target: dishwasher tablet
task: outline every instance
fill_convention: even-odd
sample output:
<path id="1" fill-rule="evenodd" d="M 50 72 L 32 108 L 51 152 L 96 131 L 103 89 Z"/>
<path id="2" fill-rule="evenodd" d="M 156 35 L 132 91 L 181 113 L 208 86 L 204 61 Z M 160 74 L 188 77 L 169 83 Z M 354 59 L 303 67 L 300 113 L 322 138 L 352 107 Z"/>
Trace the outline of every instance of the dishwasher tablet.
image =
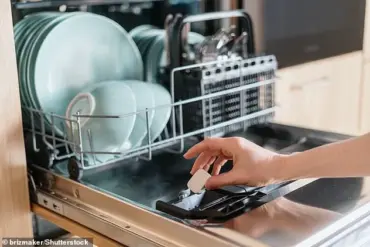
<path id="1" fill-rule="evenodd" d="M 209 173 L 202 169 L 200 169 L 194 174 L 188 182 L 187 185 L 190 190 L 194 193 L 201 193 L 204 187 L 206 182 L 211 176 Z"/>

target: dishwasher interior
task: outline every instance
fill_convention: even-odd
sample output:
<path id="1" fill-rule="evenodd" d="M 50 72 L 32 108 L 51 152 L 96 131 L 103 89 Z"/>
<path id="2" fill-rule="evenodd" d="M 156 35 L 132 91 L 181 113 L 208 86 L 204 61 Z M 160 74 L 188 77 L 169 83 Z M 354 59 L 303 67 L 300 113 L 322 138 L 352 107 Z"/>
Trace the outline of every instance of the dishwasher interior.
<path id="1" fill-rule="evenodd" d="M 186 160 L 180 155 L 176 154 L 158 154 L 150 161 L 121 161 L 106 167 L 89 170 L 82 177 L 81 182 L 89 186 L 95 187 L 113 194 L 122 197 L 149 208 L 155 209 L 157 200 L 168 201 L 178 197 L 181 192 L 187 189 L 186 184 L 191 177 L 190 170 L 192 165 L 192 161 Z M 253 126 L 245 133 L 241 133 L 237 136 L 242 136 L 264 147 L 277 152 L 286 153 L 303 151 L 321 145 L 320 141 L 325 143 L 325 140 L 306 139 L 306 136 L 292 136 L 285 128 L 281 129 L 267 125 Z M 52 168 L 55 173 L 68 177 L 68 161 L 62 161 Z M 231 168 L 231 162 L 223 166 L 223 172 Z M 197 143 L 188 141 L 187 146 Z M 41 164 L 36 161 L 31 161 L 35 164 Z"/>
<path id="2" fill-rule="evenodd" d="M 249 246 L 245 239 L 238 241 L 207 227 L 213 224 L 222 224 L 276 199 L 317 182 L 313 180 L 295 181 L 263 187 L 231 186 L 212 191 L 204 191 L 200 194 L 192 194 L 185 188 L 190 176 L 192 161 L 183 159 L 182 154 L 190 147 L 206 137 L 240 136 L 270 150 L 285 154 L 303 151 L 333 142 L 350 138 L 348 136 L 273 123 L 275 108 L 275 85 L 279 59 L 272 54 L 255 54 L 253 30 L 253 22 L 247 12 L 237 10 L 190 14 L 169 13 L 157 27 L 148 24 L 132 26 L 130 32 L 123 31 L 116 24 L 91 11 L 97 3 L 93 1 L 17 1 L 13 3 L 15 20 L 15 41 L 21 81 L 22 108 L 30 193 L 33 202 L 95 230 L 125 245 L 132 246 L 143 243 L 155 246 L 198 246 L 205 243 L 215 246 Z M 45 105 L 32 98 L 33 93 L 48 87 L 32 79 L 38 60 L 32 60 L 44 46 L 38 43 L 53 33 L 57 26 L 75 19 L 100 21 L 118 28 L 124 35 L 127 44 L 140 53 L 129 53 L 143 60 L 139 77 L 150 84 L 159 84 L 161 89 L 155 99 L 164 103 L 126 114 L 90 114 L 82 109 L 66 108 L 76 110 L 68 116 L 43 109 L 57 109 L 54 104 Z M 141 139 L 139 145 L 133 145 L 126 140 L 120 149 L 101 144 L 108 140 L 115 141 L 114 133 L 121 135 L 134 117 L 140 120 Z M 99 3 L 112 11 L 137 11 L 137 5 L 126 7 L 131 1 L 112 1 L 112 3 Z M 30 43 L 21 24 L 33 19 L 40 26 L 30 31 Z M 221 28 L 205 28 L 198 23 L 230 20 Z M 156 3 L 169 1 L 133 1 L 143 9 Z M 166 112 L 156 119 L 160 131 L 152 129 L 155 113 Z M 86 28 L 74 33 L 76 40 L 85 33 Z M 233 163 L 229 162 L 222 168 L 222 173 L 230 169 Z M 112 49 L 101 44 L 102 54 Z M 202 34 L 191 29 L 195 24 L 195 30 L 206 29 Z M 103 58 L 102 68 L 111 61 Z M 17 19 L 21 10 L 25 11 L 23 18 Z M 58 73 L 54 81 L 65 78 Z M 112 128 L 104 128 L 104 124 L 116 128 L 112 135 Z M 22 56 L 28 56 L 26 62 L 22 62 Z M 48 82 L 52 88 L 54 82 L 51 78 Z M 55 18 L 51 25 L 42 26 Z M 100 123 L 87 125 L 88 121 Z M 63 61 L 62 57 L 56 56 L 58 61 Z M 131 125 L 131 133 L 137 125 Z M 39 73 L 50 73 L 41 69 Z M 36 83 L 36 89 L 29 86 Z M 121 125 L 112 123 L 119 120 Z M 22 76 L 24 71 L 30 75 Z M 342 187 L 334 186 L 337 191 Z M 93 54 L 101 54 L 93 50 Z"/>

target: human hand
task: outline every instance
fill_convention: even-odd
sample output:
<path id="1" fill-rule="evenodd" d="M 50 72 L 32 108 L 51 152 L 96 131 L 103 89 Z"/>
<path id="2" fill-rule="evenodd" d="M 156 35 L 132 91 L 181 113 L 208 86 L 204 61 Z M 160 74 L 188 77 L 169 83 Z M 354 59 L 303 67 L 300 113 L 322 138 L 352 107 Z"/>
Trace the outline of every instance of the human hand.
<path id="1" fill-rule="evenodd" d="M 185 159 L 191 159 L 197 157 L 190 173 L 194 174 L 197 170 L 202 169 L 208 171 L 211 165 L 213 164 L 212 176 L 205 185 L 207 189 L 213 189 L 229 185 L 238 185 L 261 186 L 278 182 L 280 182 L 277 175 L 280 168 L 280 159 L 281 155 L 263 148 L 241 137 L 232 137 L 228 138 L 209 138 L 195 145 L 184 154 Z M 221 167 L 229 160 L 233 160 L 233 167 L 231 171 L 221 174 L 220 173 Z"/>

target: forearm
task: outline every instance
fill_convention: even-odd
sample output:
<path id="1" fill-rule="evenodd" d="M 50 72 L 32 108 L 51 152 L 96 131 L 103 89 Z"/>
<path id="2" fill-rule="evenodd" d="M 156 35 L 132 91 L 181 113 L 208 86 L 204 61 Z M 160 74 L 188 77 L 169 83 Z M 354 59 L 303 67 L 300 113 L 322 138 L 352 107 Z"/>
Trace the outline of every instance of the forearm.
<path id="1" fill-rule="evenodd" d="M 370 134 L 368 134 L 363 136 L 344 141 L 326 145 L 303 152 L 285 156 L 280 160 L 277 171 L 278 180 L 288 180 L 306 178 L 331 177 L 356 177 L 370 175 Z"/>

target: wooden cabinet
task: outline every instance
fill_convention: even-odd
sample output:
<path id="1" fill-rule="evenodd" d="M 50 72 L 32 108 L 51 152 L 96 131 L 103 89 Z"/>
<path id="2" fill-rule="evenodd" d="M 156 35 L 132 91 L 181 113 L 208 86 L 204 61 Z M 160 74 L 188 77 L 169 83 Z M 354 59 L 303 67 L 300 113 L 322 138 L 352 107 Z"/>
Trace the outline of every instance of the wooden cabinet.
<path id="1" fill-rule="evenodd" d="M 15 52 L 11 14 L 10 1 L 0 1 L 0 81 L 1 85 L 0 90 L 0 189 L 0 238 L 5 237 L 32 237 L 32 229 L 31 214 L 29 202 L 29 195 L 27 181 L 27 176 L 25 154 L 22 129 L 22 123 L 19 92 Z"/>
<path id="2" fill-rule="evenodd" d="M 275 121 L 280 123 L 348 134 L 359 134 L 359 118 L 360 96 L 362 57 L 362 51 L 352 53 L 284 69 L 278 71 L 278 78 L 276 88 L 276 102 L 278 106 L 276 114 Z"/>
<path id="3" fill-rule="evenodd" d="M 365 133 L 370 132 L 370 63 L 366 63 L 363 67 L 362 85 L 361 89 L 362 95 L 361 99 L 361 104 L 360 113 L 361 111 L 360 120 L 360 133 Z"/>
<path id="4" fill-rule="evenodd" d="M 370 1 L 366 1 L 365 18 L 364 32 L 363 47 L 364 59 L 366 62 L 366 63 L 370 62 Z"/>

